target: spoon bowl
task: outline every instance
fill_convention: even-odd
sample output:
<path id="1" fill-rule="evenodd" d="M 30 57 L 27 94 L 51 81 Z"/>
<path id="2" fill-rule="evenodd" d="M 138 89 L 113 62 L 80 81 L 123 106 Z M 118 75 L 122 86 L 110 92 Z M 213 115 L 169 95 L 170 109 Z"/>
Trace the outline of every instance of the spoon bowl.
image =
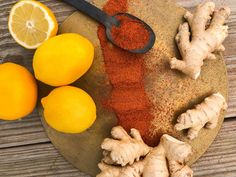
<path id="1" fill-rule="evenodd" d="M 146 45 L 142 48 L 138 49 L 130 50 L 123 48 L 123 49 L 128 51 L 132 53 L 142 54 L 148 52 L 153 46 L 155 42 L 155 34 L 151 27 L 146 23 L 140 19 L 130 14 L 126 13 L 119 13 L 113 16 L 113 17 L 117 19 L 117 17 L 121 16 L 125 16 L 138 22 L 143 25 L 145 29 L 149 32 L 149 40 L 148 40 Z M 110 42 L 111 42 L 115 45 L 121 48 L 123 47 L 121 46 L 119 46 L 113 38 L 112 35 L 112 28 L 114 25 L 119 28 L 120 24 L 118 20 L 118 24 L 117 22 L 113 25 L 107 25 L 106 28 L 106 35 Z"/>

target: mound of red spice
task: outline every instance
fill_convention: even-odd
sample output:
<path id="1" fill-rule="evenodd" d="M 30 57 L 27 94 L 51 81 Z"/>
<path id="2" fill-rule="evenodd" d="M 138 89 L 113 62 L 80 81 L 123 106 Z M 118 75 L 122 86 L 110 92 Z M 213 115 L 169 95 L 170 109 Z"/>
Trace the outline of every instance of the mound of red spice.
<path id="1" fill-rule="evenodd" d="M 141 49 L 145 47 L 148 43 L 150 36 L 150 35 L 149 31 L 145 28 L 144 24 L 139 21 L 135 19 L 133 19 L 125 15 L 122 15 L 115 17 L 119 20 L 120 24 L 118 27 L 114 26 L 112 27 L 111 31 L 111 35 L 115 43 L 122 48 L 128 50 L 132 50 Z"/>
<path id="2" fill-rule="evenodd" d="M 131 128 L 135 128 L 139 130 L 145 142 L 150 145 L 155 145 L 158 143 L 157 139 L 152 137 L 149 132 L 151 122 L 153 119 L 153 115 L 150 113 L 151 105 L 145 91 L 144 84 L 144 76 L 145 72 L 144 55 L 137 54 L 133 54 L 127 51 L 121 49 L 111 44 L 107 39 L 105 32 L 105 29 L 101 24 L 98 29 L 98 36 L 100 40 L 102 50 L 104 58 L 105 68 L 110 82 L 113 88 L 112 89 L 110 97 L 107 101 L 106 106 L 111 109 L 115 112 L 118 119 L 118 124 L 125 128 L 128 132 Z M 116 13 L 125 12 L 127 11 L 127 0 L 109 0 L 106 4 L 103 9 L 106 12 L 110 15 L 115 15 Z M 138 48 L 146 43 L 138 44 L 134 42 L 132 48 Z M 141 41 L 145 41 L 142 36 L 139 30 L 139 34 L 135 37 Z M 137 29 L 129 27 L 130 33 L 137 33 Z M 128 37 L 128 40 L 123 40 L 125 46 L 130 45 L 130 41 Z"/>

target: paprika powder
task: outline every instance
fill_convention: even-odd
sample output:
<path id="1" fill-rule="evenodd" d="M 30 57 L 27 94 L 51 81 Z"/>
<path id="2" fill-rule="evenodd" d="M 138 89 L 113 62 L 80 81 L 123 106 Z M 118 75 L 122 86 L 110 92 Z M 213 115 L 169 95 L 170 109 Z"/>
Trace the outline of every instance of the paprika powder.
<path id="1" fill-rule="evenodd" d="M 143 24 L 139 21 L 135 19 L 132 19 L 125 15 L 120 15 L 116 17 L 119 20 L 120 24 L 118 27 L 114 26 L 112 27 L 111 31 L 111 35 L 113 39 L 114 42 L 120 47 L 127 50 L 135 50 L 144 48 L 148 43 L 150 35 L 149 31 L 145 28 L 144 24 Z"/>
<path id="2" fill-rule="evenodd" d="M 152 106 L 146 94 L 144 86 L 144 76 L 145 72 L 144 55 L 136 54 L 131 53 L 113 45 L 107 40 L 104 26 L 100 25 L 98 29 L 98 36 L 100 40 L 102 50 L 104 58 L 105 68 L 110 82 L 113 88 L 112 89 L 110 97 L 107 102 L 107 106 L 113 109 L 118 119 L 118 124 L 125 128 L 128 132 L 131 128 L 135 128 L 139 130 L 145 142 L 150 145 L 155 145 L 159 142 L 153 141 L 153 137 L 150 135 L 149 130 L 152 119 L 153 121 L 153 116 L 150 112 Z M 106 12 L 110 15 L 115 15 L 116 13 L 127 12 L 127 0 L 108 0 L 103 9 Z M 141 31 L 137 31 L 137 29 L 130 28 L 129 31 L 130 34 L 135 33 L 136 38 L 140 37 L 145 42 L 142 36 L 138 35 L 145 33 L 143 28 L 137 28 Z M 142 45 L 145 45 L 145 43 L 139 44 L 134 43 L 132 44 L 132 48 L 138 48 Z M 129 36 L 127 42 L 123 41 L 125 45 L 130 45 Z"/>

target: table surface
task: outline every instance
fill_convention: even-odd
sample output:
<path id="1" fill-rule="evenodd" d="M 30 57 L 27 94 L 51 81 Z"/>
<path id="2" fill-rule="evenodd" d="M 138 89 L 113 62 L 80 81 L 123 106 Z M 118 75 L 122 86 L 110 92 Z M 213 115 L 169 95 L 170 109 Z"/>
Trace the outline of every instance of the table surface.
<path id="1" fill-rule="evenodd" d="M 41 124 L 41 123 L 36 109 L 31 115 L 24 119 L 12 122 L 0 121 L 0 177 L 29 177 L 33 176 L 40 177 L 88 177 L 88 176 L 80 172 L 66 161 L 53 146 L 47 137 Z M 226 5 L 231 7 L 232 12 L 228 24 L 230 28 L 229 31 L 229 35 L 224 44 L 226 48 L 225 54 L 225 61 L 227 65 L 229 84 L 229 106 L 223 126 L 219 134 L 214 142 L 207 151 L 192 167 L 193 168 L 195 177 L 236 177 L 236 0 L 213 0 L 218 5 Z M 17 2 L 16 0 L 0 0 L 0 60 L 6 61 L 10 60 L 28 67 L 32 71 L 30 67 L 32 62 L 33 51 L 27 50 L 17 45 L 8 32 L 7 24 L 9 12 L 13 4 Z M 40 0 L 54 11 L 58 21 L 61 23 L 64 19 L 76 10 L 66 5 L 59 1 L 51 0 Z M 178 4 L 190 10 L 202 1 L 200 0 L 177 0 Z"/>

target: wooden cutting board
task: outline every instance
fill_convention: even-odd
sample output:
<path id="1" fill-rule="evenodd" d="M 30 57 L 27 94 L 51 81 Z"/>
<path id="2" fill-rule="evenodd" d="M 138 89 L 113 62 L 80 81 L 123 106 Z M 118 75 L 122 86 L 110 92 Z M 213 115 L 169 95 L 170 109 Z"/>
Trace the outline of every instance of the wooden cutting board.
<path id="1" fill-rule="evenodd" d="M 173 124 L 180 113 L 185 112 L 188 108 L 192 108 L 194 104 L 199 103 L 207 96 L 215 92 L 220 92 L 227 98 L 228 88 L 226 67 L 222 55 L 218 54 L 218 60 L 212 61 L 205 61 L 202 70 L 201 77 L 196 81 L 192 80 L 181 73 L 170 69 L 168 61 L 172 56 L 180 57 L 176 46 L 174 40 L 179 24 L 183 22 L 183 16 L 185 9 L 179 7 L 171 0 L 147 0 L 143 1 L 129 1 L 129 13 L 134 14 L 148 23 L 154 30 L 156 34 L 156 43 L 154 47 L 146 56 L 145 60 L 148 71 L 145 80 L 146 92 L 154 106 L 152 112 L 155 118 L 152 123 L 154 129 L 153 134 L 158 132 L 170 134 L 182 140 L 190 143 L 193 147 L 194 153 L 188 164 L 195 162 L 207 149 L 213 141 L 218 133 L 224 118 L 224 114 L 220 114 L 220 119 L 218 127 L 213 130 L 202 130 L 198 138 L 193 141 L 187 140 L 183 133 L 173 131 Z M 95 57 L 94 62 L 90 70 L 83 77 L 73 84 L 87 91 L 95 100 L 97 107 L 97 120 L 91 128 L 80 134 L 66 134 L 58 132 L 48 126 L 44 120 L 41 107 L 40 113 L 44 127 L 51 141 L 64 157 L 76 167 L 82 171 L 92 176 L 96 176 L 99 171 L 97 165 L 102 156 L 100 146 L 103 139 L 109 136 L 111 128 L 117 124 L 117 121 L 114 113 L 107 110 L 102 106 L 102 101 L 108 97 L 111 89 L 107 76 L 105 72 L 104 63 L 99 40 L 97 36 L 97 23 L 81 13 L 77 12 L 67 18 L 61 26 L 60 33 L 78 33 L 89 39 L 95 47 Z M 46 96 L 53 88 L 40 83 L 39 91 L 41 97 Z M 92 3 L 98 7 L 102 7 L 107 0 L 93 0 Z"/>

